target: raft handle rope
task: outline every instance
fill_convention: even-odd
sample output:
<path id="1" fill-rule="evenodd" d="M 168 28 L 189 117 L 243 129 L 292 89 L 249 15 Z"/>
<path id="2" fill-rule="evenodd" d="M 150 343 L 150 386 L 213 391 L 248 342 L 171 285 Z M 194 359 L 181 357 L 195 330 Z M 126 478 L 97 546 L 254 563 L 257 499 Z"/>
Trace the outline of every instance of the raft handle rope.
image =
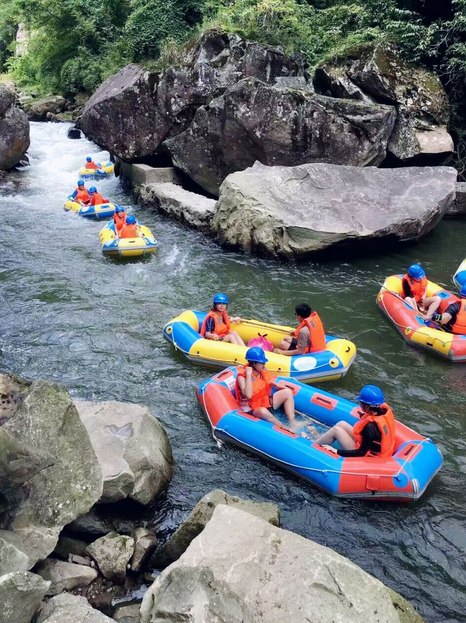
<path id="1" fill-rule="evenodd" d="M 400 475 L 403 471 L 405 466 L 408 461 L 408 458 L 405 459 L 396 473 L 392 474 L 369 474 L 371 473 L 362 474 L 358 472 L 347 471 L 341 470 L 321 469 L 297 465 L 273 456 L 265 452 L 260 453 L 272 460 L 296 469 L 300 469 L 308 471 L 321 473 L 325 476 L 327 474 L 339 474 L 359 476 L 386 478 L 394 478 L 398 480 Z M 243 446 L 247 447 L 254 451 L 258 450 L 255 447 L 237 438 L 230 433 L 222 429 L 211 424 L 213 437 L 217 443 L 220 443 L 220 448 L 222 443 L 215 434 L 217 430 L 224 433 L 227 436 L 233 439 Z M 202 397 L 204 409 L 210 421 L 211 421 L 210 415 L 205 400 L 206 387 L 203 388 Z M 425 438 L 416 446 L 421 446 L 426 442 L 432 443 L 430 439 Z"/>

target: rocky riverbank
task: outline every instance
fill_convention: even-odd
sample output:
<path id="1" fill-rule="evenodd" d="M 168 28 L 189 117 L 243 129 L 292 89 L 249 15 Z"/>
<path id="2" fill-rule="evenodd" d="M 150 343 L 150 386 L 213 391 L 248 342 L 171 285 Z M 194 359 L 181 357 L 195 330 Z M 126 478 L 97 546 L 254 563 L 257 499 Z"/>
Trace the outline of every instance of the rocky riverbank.
<path id="1" fill-rule="evenodd" d="M 118 520 L 118 502 L 131 499 L 135 509 L 156 503 L 158 495 L 170 482 L 173 464 L 170 443 L 164 429 L 144 406 L 125 403 L 72 401 L 66 389 L 57 384 L 43 381 L 30 382 L 5 374 L 0 376 L 2 398 L 0 418 L 0 453 L 3 476 L 0 486 L 0 597 L 2 602 L 1 623 L 78 623 L 85 618 L 94 622 L 147 623 L 188 619 L 194 623 L 214 620 L 279 622 L 327 621 L 331 615 L 350 621 L 417 623 L 422 621 L 408 602 L 335 552 L 278 527 L 280 515 L 277 505 L 243 500 L 218 490 L 204 497 L 168 541 L 159 548 L 156 535 L 139 522 L 137 509 L 132 519 Z M 107 520 L 102 519 L 101 508 L 107 508 Z"/>
<path id="2" fill-rule="evenodd" d="M 30 144 L 29 131 L 29 123 L 25 114 L 18 106 L 17 93 L 7 85 L 0 83 L 0 171 L 12 169 L 15 166 L 22 160 Z"/>

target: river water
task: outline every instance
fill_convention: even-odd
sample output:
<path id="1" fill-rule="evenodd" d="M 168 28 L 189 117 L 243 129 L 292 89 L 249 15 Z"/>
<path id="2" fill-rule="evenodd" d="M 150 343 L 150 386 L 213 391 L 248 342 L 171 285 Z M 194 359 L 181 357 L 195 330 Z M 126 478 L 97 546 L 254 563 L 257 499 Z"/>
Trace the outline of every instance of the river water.
<path id="1" fill-rule="evenodd" d="M 466 367 L 434 358 L 407 346 L 375 306 L 375 296 L 386 275 L 403 271 L 411 262 L 420 260 L 433 280 L 450 288 L 452 275 L 465 254 L 466 222 L 445 221 L 419 245 L 397 252 L 353 261 L 299 264 L 281 263 L 223 251 L 207 238 L 136 205 L 132 212 L 157 235 L 160 245 L 158 253 L 144 261 L 118 262 L 102 256 L 98 234 L 101 224 L 84 220 L 62 209 L 64 198 L 76 187 L 77 173 L 88 154 L 105 161 L 109 155 L 85 140 L 67 140 L 67 124 L 32 124 L 31 167 L 9 175 L 7 183 L 0 188 L 1 242 L 0 267 L 0 367 L 30 379 L 41 378 L 63 382 L 74 397 L 97 400 L 120 400 L 147 404 L 169 433 L 176 462 L 174 480 L 150 518 L 160 535 L 171 533 L 202 496 L 216 487 L 246 498 L 277 503 L 281 508 L 282 526 L 337 550 L 413 602 L 426 621 L 448 623 L 466 621 L 466 489 Z M 444 456 L 444 466 L 419 503 L 402 505 L 334 499 L 277 468 L 230 446 L 218 447 L 195 398 L 195 386 L 212 371 L 190 364 L 161 337 L 164 323 L 185 308 L 209 309 L 213 292 L 226 291 L 231 298 L 230 312 L 271 322 L 294 323 L 294 305 L 305 300 L 318 310 L 328 331 L 356 342 L 359 355 L 345 379 L 321 385 L 323 389 L 351 399 L 367 381 L 381 386 L 398 419 L 436 441 Z M 114 178 L 97 184 L 102 194 L 125 206 L 133 201 Z"/>

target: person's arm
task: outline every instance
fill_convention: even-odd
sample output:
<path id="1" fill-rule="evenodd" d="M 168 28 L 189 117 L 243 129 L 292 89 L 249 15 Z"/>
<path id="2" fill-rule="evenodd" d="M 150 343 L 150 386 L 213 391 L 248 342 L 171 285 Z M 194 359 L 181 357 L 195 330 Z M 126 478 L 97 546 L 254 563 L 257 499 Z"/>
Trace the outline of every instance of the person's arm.
<path id="1" fill-rule="evenodd" d="M 303 354 L 310 343 L 310 336 L 309 332 L 305 327 L 298 333 L 297 344 L 296 349 L 290 350 L 274 349 L 274 352 L 287 356 L 292 356 L 299 355 Z"/>
<path id="2" fill-rule="evenodd" d="M 206 322 L 206 327 L 205 336 L 207 339 L 211 339 L 215 341 L 219 340 L 219 336 L 215 333 L 214 332 L 215 326 L 215 322 L 213 318 L 209 318 Z"/>
<path id="3" fill-rule="evenodd" d="M 252 368 L 246 367 L 245 371 L 246 377 L 240 376 L 238 378 L 238 384 L 241 392 L 244 397 L 249 400 L 253 395 L 252 372 Z"/>
<path id="4" fill-rule="evenodd" d="M 336 454 L 343 457 L 358 457 L 365 456 L 370 449 L 373 442 L 381 442 L 381 437 L 380 432 L 376 424 L 369 422 L 361 431 L 362 440 L 359 448 L 353 450 L 337 449 Z"/>
<path id="5" fill-rule="evenodd" d="M 407 297 L 414 298 L 414 296 L 410 286 L 407 280 L 405 278 L 402 282 L 403 297 L 405 298 Z"/>
<path id="6" fill-rule="evenodd" d="M 74 190 L 72 194 L 71 192 L 70 198 L 75 199 L 77 195 L 77 190 Z"/>

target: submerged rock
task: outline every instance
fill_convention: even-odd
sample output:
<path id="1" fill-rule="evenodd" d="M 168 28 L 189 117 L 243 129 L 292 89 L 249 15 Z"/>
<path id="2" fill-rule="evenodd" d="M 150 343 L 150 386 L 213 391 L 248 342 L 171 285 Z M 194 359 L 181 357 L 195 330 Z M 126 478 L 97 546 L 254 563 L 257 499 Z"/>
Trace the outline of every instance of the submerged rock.
<path id="1" fill-rule="evenodd" d="M 388 151 L 402 161 L 410 162 L 429 159 L 441 162 L 454 151 L 453 142 L 446 128 L 449 118 L 449 107 L 448 98 L 438 76 L 423 67 L 410 65 L 404 61 L 392 45 L 381 44 L 359 47 L 356 52 L 338 60 L 324 63 L 316 70 L 315 86 L 320 92 L 338 97 L 389 104 L 395 106 L 397 110 L 396 124 L 388 145 Z"/>
<path id="2" fill-rule="evenodd" d="M 271 503 L 259 503 L 254 501 L 244 500 L 236 496 L 232 496 L 221 490 L 214 490 L 205 496 L 198 502 L 189 516 L 170 538 L 168 542 L 156 553 L 152 560 L 153 565 L 157 568 L 163 568 L 175 561 L 185 552 L 193 539 L 199 535 L 210 520 L 215 509 L 220 504 L 235 507 L 261 518 L 275 526 L 279 526 L 280 512 L 279 507 Z"/>
<path id="3" fill-rule="evenodd" d="M 27 569 L 31 568 L 36 562 L 47 557 L 54 549 L 61 531 L 65 525 L 91 508 L 101 496 L 102 488 L 101 471 L 86 430 L 66 389 L 59 384 L 37 380 L 31 383 L 6 375 L 0 375 L 0 382 L 4 395 L 11 395 L 9 417 L 0 429 L 0 436 L 3 443 L 11 441 L 10 449 L 18 455 L 3 472 L 1 505 L 0 528 L 14 533 L 14 545 L 28 556 Z"/>
<path id="4" fill-rule="evenodd" d="M 231 623 L 326 623 L 332 621 L 343 621 L 347 623 L 422 623 L 422 619 L 408 602 L 344 557 L 329 549 L 290 532 L 278 528 L 259 518 L 236 508 L 219 505 L 202 533 L 193 541 L 182 557 L 163 572 L 145 594 L 141 608 L 141 623 L 188 620 L 192 623 L 204 623 L 208 621 L 227 621 Z"/>
<path id="5" fill-rule="evenodd" d="M 81 120 L 81 129 L 93 140 L 102 147 L 126 161 L 158 153 L 164 140 L 181 132 L 189 125 L 197 108 L 218 95 L 244 77 L 255 76 L 264 81 L 273 83 L 278 76 L 302 76 L 302 69 L 296 61 L 285 54 L 281 48 L 246 41 L 237 35 L 214 31 L 203 35 L 185 57 L 182 65 L 160 73 L 151 72 L 134 65 L 129 65 L 103 83 L 86 104 Z"/>
<path id="6" fill-rule="evenodd" d="M 171 479 L 173 459 L 170 442 L 163 428 L 147 407 L 141 405 L 114 401 L 100 402 L 74 401 L 80 417 L 86 428 L 102 469 L 103 481 L 103 490 L 99 503 L 115 502 L 128 497 L 144 506 L 152 503 L 160 492 L 167 486 Z"/>
<path id="7" fill-rule="evenodd" d="M 29 130 L 29 122 L 24 112 L 16 107 L 16 97 L 15 93 L 2 84 L 0 84 L 0 170 L 7 170 L 12 168 L 19 163 L 30 145 Z"/>
<path id="8" fill-rule="evenodd" d="M 40 603 L 46 594 L 50 583 L 44 580 L 40 576 L 27 572 L 13 572 L 0 576 L 0 623 L 31 623 L 32 618 L 38 610 Z"/>
<path id="9" fill-rule="evenodd" d="M 454 201 L 457 171 L 448 167 L 417 167 L 394 169 L 365 168 L 322 164 L 308 164 L 295 167 L 268 167 L 256 162 L 253 167 L 230 175 L 222 185 L 216 213 L 212 226 L 221 244 L 246 251 L 253 251 L 273 256 L 291 258 L 305 257 L 317 252 L 341 250 L 343 246 L 361 249 L 361 245 L 415 241 L 431 231 Z"/>
<path id="10" fill-rule="evenodd" d="M 252 166 L 256 160 L 268 165 L 297 165 L 310 162 L 324 162 L 362 166 L 381 164 L 385 157 L 387 145 L 395 119 L 394 107 L 325 97 L 310 92 L 267 85 L 254 77 L 241 81 L 226 91 L 224 95 L 199 108 L 187 130 L 164 143 L 175 164 L 210 193 L 218 195 L 219 187 L 228 174 Z"/>

